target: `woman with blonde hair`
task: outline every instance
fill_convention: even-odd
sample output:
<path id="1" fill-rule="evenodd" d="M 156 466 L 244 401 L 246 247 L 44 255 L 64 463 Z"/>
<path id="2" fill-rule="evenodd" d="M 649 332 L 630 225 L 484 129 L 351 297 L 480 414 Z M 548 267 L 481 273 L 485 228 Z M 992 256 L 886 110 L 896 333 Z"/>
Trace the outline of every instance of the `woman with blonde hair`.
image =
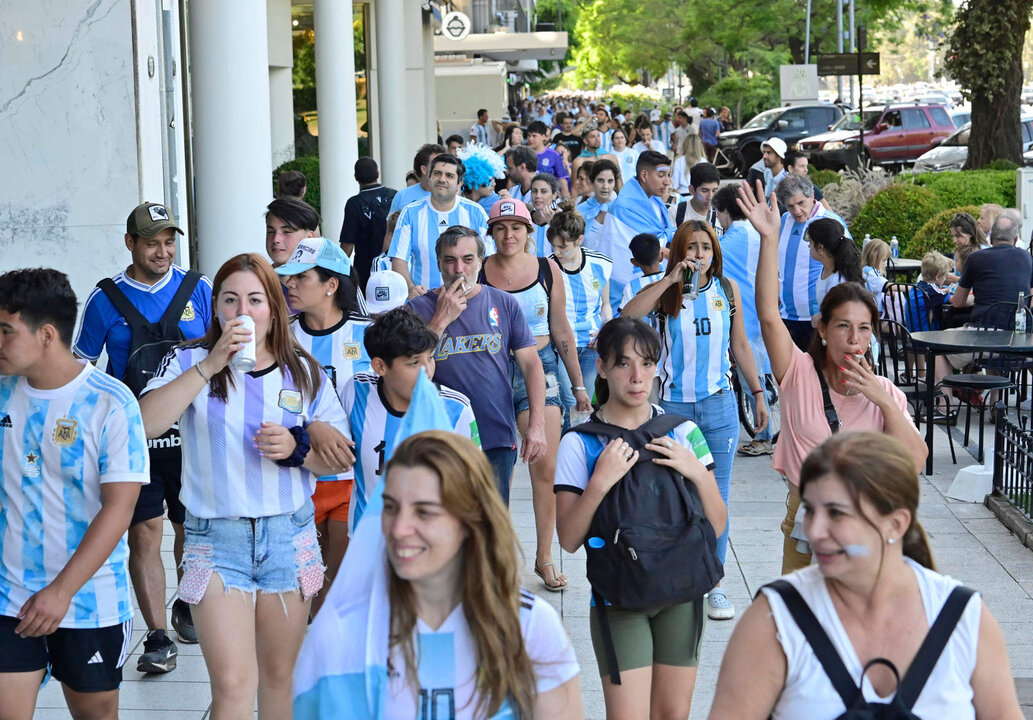
<path id="1" fill-rule="evenodd" d="M 386 468 L 381 525 L 386 545 L 390 609 L 389 676 L 384 718 L 442 717 L 439 707 L 449 708 L 456 719 L 517 717 L 568 720 L 584 719 L 575 652 L 554 608 L 520 587 L 520 557 L 517 539 L 486 458 L 470 440 L 446 431 L 427 431 L 408 438 L 396 448 Z"/>
<path id="2" fill-rule="evenodd" d="M 864 285 L 874 296 L 881 315 L 884 305 L 884 287 L 888 281 L 886 277 L 886 267 L 891 254 L 891 248 L 885 241 L 877 238 L 873 238 L 862 248 L 860 260 Z"/>
<path id="3" fill-rule="evenodd" d="M 673 164 L 671 174 L 671 189 L 680 195 L 689 195 L 691 182 L 690 177 L 692 167 L 698 163 L 707 161 L 702 141 L 697 133 L 689 133 L 684 138 L 679 148 L 679 153 Z"/>
<path id="4" fill-rule="evenodd" d="M 814 720 L 838 718 L 854 703 L 869 704 L 870 717 L 884 716 L 873 708 L 888 705 L 902 718 L 900 704 L 922 718 L 990 718 L 1014 720 L 1022 719 L 1002 632 L 980 597 L 951 578 L 937 573 L 926 536 L 917 518 L 920 486 L 912 455 L 896 438 L 876 432 L 843 432 L 823 442 L 810 453 L 801 468 L 800 487 L 804 509 L 803 532 L 814 550 L 815 563 L 765 587 L 737 625 L 724 655 L 710 720 L 755 720 L 805 717 Z M 941 650 L 925 642 L 935 639 L 946 640 Z M 804 630 L 826 640 L 815 646 Z"/>

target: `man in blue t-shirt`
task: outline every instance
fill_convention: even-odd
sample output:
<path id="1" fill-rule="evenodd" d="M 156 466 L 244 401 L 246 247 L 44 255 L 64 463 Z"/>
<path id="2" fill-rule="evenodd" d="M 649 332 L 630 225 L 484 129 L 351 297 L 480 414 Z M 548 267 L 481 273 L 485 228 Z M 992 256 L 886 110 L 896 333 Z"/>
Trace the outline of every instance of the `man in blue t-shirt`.
<path id="1" fill-rule="evenodd" d="M 551 174 L 563 182 L 560 183 L 561 195 L 565 199 L 569 194 L 568 182 L 570 175 L 559 153 L 548 145 L 551 139 L 550 133 L 544 122 L 536 121 L 527 126 L 528 146 L 534 151 L 537 157 L 537 172 Z"/>
<path id="2" fill-rule="evenodd" d="M 150 460 L 150 482 L 141 491 L 129 530 L 129 568 L 138 602 L 149 632 L 137 668 L 143 672 L 168 672 L 175 668 L 177 648 L 166 632 L 165 570 L 161 556 L 162 520 L 166 503 L 175 534 L 174 557 L 178 568 L 182 561 L 184 508 L 179 500 L 181 465 L 180 439 L 176 425 L 166 435 L 148 441 Z M 187 272 L 174 264 L 177 233 L 182 234 L 168 208 L 160 204 L 147 202 L 136 207 L 128 217 L 125 243 L 133 262 L 113 279 L 115 286 L 148 321 L 157 323 L 171 303 Z M 73 351 L 79 356 L 95 363 L 105 349 L 108 357 L 107 373 L 122 380 L 133 341 L 131 327 L 99 286 L 88 296 Z M 180 315 L 179 328 L 185 339 L 200 338 L 207 332 L 212 316 L 212 284 L 202 275 Z M 172 623 L 182 642 L 197 643 L 188 605 L 177 598 L 172 610 Z"/>
<path id="3" fill-rule="evenodd" d="M 435 380 L 466 395 L 470 400 L 479 429 L 482 448 L 491 463 L 500 492 L 508 505 L 509 486 L 516 457 L 516 421 L 509 358 L 511 352 L 523 376 L 528 392 L 529 420 L 521 455 L 525 462 L 531 463 L 543 456 L 547 448 L 544 425 L 545 377 L 535 340 L 517 302 L 509 293 L 477 283 L 484 256 L 484 245 L 478 232 L 470 228 L 454 225 L 437 238 L 436 251 L 442 284 L 439 288 L 410 300 L 411 307 L 441 339 L 435 354 Z"/>

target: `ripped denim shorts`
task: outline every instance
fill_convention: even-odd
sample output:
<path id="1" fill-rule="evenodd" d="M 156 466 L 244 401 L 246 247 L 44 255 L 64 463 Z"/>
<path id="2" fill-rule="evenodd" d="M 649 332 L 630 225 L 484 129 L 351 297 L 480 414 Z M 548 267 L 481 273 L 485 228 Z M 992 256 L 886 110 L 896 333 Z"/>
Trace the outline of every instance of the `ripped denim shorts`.
<path id="1" fill-rule="evenodd" d="M 313 502 L 307 499 L 300 509 L 292 513 L 259 518 L 197 518 L 187 511 L 184 522 L 185 540 L 183 559 L 183 576 L 178 589 L 180 599 L 191 604 L 198 604 L 204 596 L 213 573 L 218 573 L 226 590 L 236 589 L 247 594 L 300 592 L 304 599 L 310 598 L 322 588 L 324 576 L 324 568 L 316 536 Z"/>

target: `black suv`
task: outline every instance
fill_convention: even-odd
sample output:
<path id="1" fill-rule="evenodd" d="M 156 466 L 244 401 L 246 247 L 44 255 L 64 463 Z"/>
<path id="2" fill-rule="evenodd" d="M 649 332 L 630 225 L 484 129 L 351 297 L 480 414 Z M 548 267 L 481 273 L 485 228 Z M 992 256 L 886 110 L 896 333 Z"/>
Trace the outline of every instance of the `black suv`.
<path id="1" fill-rule="evenodd" d="M 810 105 L 798 105 L 767 110 L 754 117 L 740 129 L 721 133 L 719 140 L 720 149 L 728 161 L 717 165 L 727 174 L 734 172 L 744 177 L 752 165 L 762 158 L 760 143 L 772 137 L 780 137 L 791 149 L 801 140 L 825 131 L 843 115 L 841 108 L 835 105 L 822 103 Z"/>

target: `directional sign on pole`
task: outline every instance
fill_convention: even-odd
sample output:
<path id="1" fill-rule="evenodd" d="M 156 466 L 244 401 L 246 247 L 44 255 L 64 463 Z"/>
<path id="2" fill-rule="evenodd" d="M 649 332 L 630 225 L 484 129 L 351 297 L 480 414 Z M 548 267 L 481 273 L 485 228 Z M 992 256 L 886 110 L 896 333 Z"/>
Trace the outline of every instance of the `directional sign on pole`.
<path id="1" fill-rule="evenodd" d="M 817 72 L 819 76 L 853 75 L 858 73 L 858 53 L 842 53 L 840 54 L 829 54 L 817 56 Z M 860 70 L 862 75 L 880 75 L 880 53 L 865 52 L 860 54 Z"/>

